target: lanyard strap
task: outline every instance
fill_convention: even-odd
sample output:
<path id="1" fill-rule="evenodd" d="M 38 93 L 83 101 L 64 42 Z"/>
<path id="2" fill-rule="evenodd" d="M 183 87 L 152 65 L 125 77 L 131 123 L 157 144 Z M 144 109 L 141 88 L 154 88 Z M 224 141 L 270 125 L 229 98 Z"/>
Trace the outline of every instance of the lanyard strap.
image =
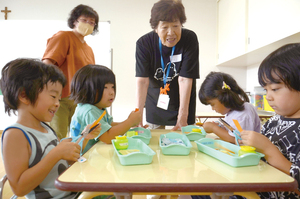
<path id="1" fill-rule="evenodd" d="M 167 79 L 168 78 L 170 69 L 173 56 L 175 50 L 175 46 L 172 47 L 172 51 L 169 65 L 167 67 L 167 73 L 165 76 L 165 67 L 162 54 L 162 43 L 160 37 L 159 39 L 159 46 L 161 58 L 161 64 L 163 71 L 163 78 L 164 86 L 166 85 Z"/>

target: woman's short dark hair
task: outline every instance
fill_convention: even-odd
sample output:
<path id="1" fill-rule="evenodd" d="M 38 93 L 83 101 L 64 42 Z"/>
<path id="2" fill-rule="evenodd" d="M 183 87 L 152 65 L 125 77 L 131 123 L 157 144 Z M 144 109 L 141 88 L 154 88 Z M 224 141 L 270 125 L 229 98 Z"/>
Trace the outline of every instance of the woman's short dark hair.
<path id="1" fill-rule="evenodd" d="M 266 57 L 260 65 L 258 72 L 258 78 L 260 85 L 264 87 L 269 83 L 278 83 L 283 82 L 289 89 L 293 90 L 300 91 L 300 43 L 292 43 L 283 46 L 276 50 Z"/>
<path id="2" fill-rule="evenodd" d="M 244 110 L 244 105 L 243 107 L 244 102 L 249 102 L 249 98 L 245 92 L 239 86 L 232 76 L 228 74 L 220 72 L 210 72 L 206 77 L 206 78 L 202 84 L 199 91 L 199 98 L 202 104 L 208 105 L 210 100 L 214 99 L 218 99 L 222 105 L 223 104 L 226 108 L 228 108 L 232 110 L 237 110 L 239 111 Z M 223 86 L 223 82 L 228 85 L 231 89 L 222 88 Z"/>
<path id="3" fill-rule="evenodd" d="M 98 27 L 99 17 L 97 13 L 94 9 L 89 6 L 81 4 L 77 6 L 70 12 L 70 15 L 68 21 L 68 25 L 72 30 L 74 27 L 74 22 L 82 15 L 86 16 L 87 17 L 95 18 L 95 23 L 94 30 L 92 34 L 93 35 L 98 32 Z"/>
<path id="4" fill-rule="evenodd" d="M 150 24 L 152 28 L 152 29 L 156 29 L 160 21 L 174 22 L 177 20 L 179 20 L 182 26 L 186 21 L 185 8 L 180 0 L 161 0 L 154 4 L 154 6 L 152 8 L 151 13 Z"/>
<path id="5" fill-rule="evenodd" d="M 18 59 L 11 61 L 4 66 L 2 70 L 2 74 L 0 82 L 0 87 L 3 94 L 3 98 L 5 106 L 5 111 L 9 116 L 11 111 L 15 112 L 17 110 L 19 103 L 19 99 L 18 97 L 21 92 L 25 92 L 26 97 L 30 100 L 31 104 L 34 105 L 38 97 L 38 94 L 43 91 L 45 85 L 49 82 L 55 83 L 58 82 L 64 86 L 66 82 L 66 78 L 62 72 L 57 66 L 44 64 L 44 63 L 38 60 L 30 59 Z"/>
<path id="6" fill-rule="evenodd" d="M 93 105 L 99 103 L 102 98 L 103 92 L 105 85 L 105 84 L 109 83 L 114 84 L 115 94 L 116 92 L 115 76 L 114 74 L 110 69 L 104 66 L 100 65 L 86 65 L 77 71 L 73 77 L 71 84 L 71 92 L 70 99 L 72 99 L 77 103 L 86 103 L 91 104 Z"/>

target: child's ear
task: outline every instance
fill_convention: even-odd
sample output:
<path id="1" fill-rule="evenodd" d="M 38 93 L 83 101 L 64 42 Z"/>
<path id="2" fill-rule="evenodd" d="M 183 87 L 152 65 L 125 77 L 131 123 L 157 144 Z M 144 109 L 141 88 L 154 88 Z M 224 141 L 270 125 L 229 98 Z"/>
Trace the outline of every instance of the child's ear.
<path id="1" fill-rule="evenodd" d="M 22 103 L 27 105 L 30 104 L 30 101 L 25 93 L 24 89 L 23 91 L 20 92 L 18 96 L 19 101 Z"/>

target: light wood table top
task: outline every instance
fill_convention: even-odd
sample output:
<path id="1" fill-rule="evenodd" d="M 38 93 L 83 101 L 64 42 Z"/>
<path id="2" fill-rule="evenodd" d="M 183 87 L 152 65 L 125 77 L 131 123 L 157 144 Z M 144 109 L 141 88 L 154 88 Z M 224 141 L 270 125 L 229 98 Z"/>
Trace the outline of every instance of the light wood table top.
<path id="1" fill-rule="evenodd" d="M 192 142 L 193 148 L 188 156 L 169 156 L 163 155 L 159 146 L 159 136 L 172 131 L 168 130 L 151 130 L 152 136 L 149 145 L 156 153 L 151 164 L 147 165 L 121 166 L 118 157 L 114 152 L 113 146 L 99 142 L 94 145 L 84 156 L 88 160 L 82 163 L 76 162 L 57 178 L 55 185 L 58 189 L 69 191 L 89 191 L 123 193 L 159 192 L 164 193 L 176 193 L 184 195 L 186 193 L 213 192 L 274 191 L 294 191 L 297 187 L 297 182 L 291 177 L 269 165 L 262 161 L 257 166 L 241 167 L 232 167 L 216 159 L 198 151 L 196 143 Z M 208 134 L 207 137 L 214 137 L 213 134 Z"/>

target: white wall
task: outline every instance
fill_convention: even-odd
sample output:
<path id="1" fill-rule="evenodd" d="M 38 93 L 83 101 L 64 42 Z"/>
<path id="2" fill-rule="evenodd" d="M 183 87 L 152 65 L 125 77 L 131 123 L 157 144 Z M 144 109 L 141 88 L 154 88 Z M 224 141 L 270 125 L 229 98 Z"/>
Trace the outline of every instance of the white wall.
<path id="1" fill-rule="evenodd" d="M 43 20 L 67 20 L 70 10 L 81 3 L 91 6 L 98 12 L 101 21 L 111 21 L 111 48 L 113 48 L 113 70 L 116 75 L 117 81 L 117 96 L 112 108 L 115 121 L 121 121 L 127 118 L 128 114 L 135 108 L 135 92 L 136 88 L 135 81 L 135 43 L 138 38 L 144 34 L 152 30 L 149 23 L 151 9 L 156 0 L 85 0 L 84 2 L 79 0 L 55 0 L 49 1 L 25 0 L 0 0 L 0 8 L 8 7 L 12 12 L 8 14 L 8 20 L 30 20 L 39 19 L 43 24 Z M 198 36 L 200 51 L 200 71 L 201 79 L 197 81 L 197 90 L 199 90 L 200 85 L 207 73 L 213 70 L 218 71 L 223 69 L 216 67 L 216 29 L 217 19 L 216 0 L 182 0 L 186 10 L 187 22 L 183 25 L 187 28 L 195 31 Z M 197 99 L 197 112 L 204 111 L 211 111 L 210 107 L 201 105 L 200 101 Z M 242 76 L 238 75 L 241 81 L 240 84 L 246 85 L 245 71 L 240 71 Z M 20 38 L 22 35 L 22 31 L 30 31 L 30 27 L 26 30 L 20 30 Z M 4 19 L 3 13 L 0 13 L 0 20 Z"/>
<path id="2" fill-rule="evenodd" d="M 254 87 L 260 86 L 259 82 L 258 81 L 258 70 L 260 63 L 256 64 L 255 64 L 247 67 L 247 78 L 248 76 L 246 84 L 248 86 L 246 86 L 249 92 L 253 93 L 254 91 Z"/>

